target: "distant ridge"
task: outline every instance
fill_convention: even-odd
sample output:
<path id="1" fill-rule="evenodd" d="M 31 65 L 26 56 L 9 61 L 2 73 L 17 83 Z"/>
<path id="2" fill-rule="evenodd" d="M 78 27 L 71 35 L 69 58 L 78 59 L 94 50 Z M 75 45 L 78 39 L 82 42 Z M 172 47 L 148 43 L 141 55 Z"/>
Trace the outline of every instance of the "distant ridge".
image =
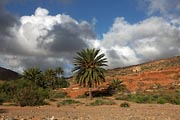
<path id="1" fill-rule="evenodd" d="M 19 78 L 20 75 L 18 73 L 8 69 L 0 67 L 0 80 L 4 81 L 15 80 L 18 78 Z"/>
<path id="2" fill-rule="evenodd" d="M 134 71 L 137 73 L 147 71 L 160 71 L 164 69 L 166 69 L 170 67 L 180 67 L 180 56 L 174 56 L 174 57 L 162 59 L 151 61 L 143 63 L 142 63 L 135 65 L 128 66 L 124 67 L 119 67 L 107 70 L 107 72 L 106 76 L 121 75 L 126 75 L 134 73 Z M 139 70 L 135 70 L 138 68 L 140 68 Z"/>
<path id="3" fill-rule="evenodd" d="M 153 60 L 154 61 L 149 61 L 142 63 L 128 66 L 120 67 L 113 68 L 111 69 L 107 69 L 110 70 L 124 69 L 138 66 L 140 66 L 152 64 L 165 63 L 166 64 L 172 62 L 172 65 L 169 66 L 180 66 L 180 56 L 175 56 L 173 57 L 168 58 Z M 174 64 L 175 61 L 176 64 Z"/>

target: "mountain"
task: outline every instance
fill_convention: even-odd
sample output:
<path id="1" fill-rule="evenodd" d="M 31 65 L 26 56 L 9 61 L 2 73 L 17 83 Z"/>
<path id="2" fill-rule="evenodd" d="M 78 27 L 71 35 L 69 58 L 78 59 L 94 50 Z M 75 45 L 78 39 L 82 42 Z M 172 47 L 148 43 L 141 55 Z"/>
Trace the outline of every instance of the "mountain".
<path id="1" fill-rule="evenodd" d="M 13 80 L 17 79 L 20 75 L 17 73 L 11 70 L 0 67 L 0 80 L 4 81 Z"/>
<path id="2" fill-rule="evenodd" d="M 99 88 L 107 88 L 107 87 L 112 80 L 117 79 L 122 80 L 123 82 L 126 86 L 129 92 L 138 92 L 153 91 L 159 89 L 171 89 L 180 88 L 180 56 L 177 56 L 175 57 L 148 62 L 146 63 L 140 64 L 126 67 L 107 70 L 106 75 L 106 82 L 102 84 Z M 71 97 L 75 97 L 82 94 L 88 90 L 84 88 L 81 88 L 77 85 L 71 84 L 69 88 L 66 90 Z M 74 79 L 70 80 L 73 81 L 73 80 Z"/>

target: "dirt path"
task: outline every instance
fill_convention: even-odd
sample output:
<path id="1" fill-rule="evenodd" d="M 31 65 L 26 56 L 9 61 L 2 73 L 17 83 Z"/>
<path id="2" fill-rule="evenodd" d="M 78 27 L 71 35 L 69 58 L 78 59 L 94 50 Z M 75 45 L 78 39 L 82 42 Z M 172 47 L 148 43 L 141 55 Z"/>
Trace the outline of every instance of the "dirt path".
<path id="1" fill-rule="evenodd" d="M 7 106 L 0 106 L 0 118 L 3 120 L 2 118 L 6 118 L 6 119 L 10 120 L 10 118 L 15 118 L 21 120 L 48 120 L 48 118 L 53 118 L 53 117 L 57 120 L 180 120 L 180 106 L 176 105 L 166 104 L 162 105 L 158 104 L 142 104 L 130 103 L 131 106 L 128 108 L 123 108 L 119 106 L 119 103 L 123 102 L 122 101 L 118 101 L 120 102 L 116 104 L 118 105 L 112 105 L 94 106 L 90 106 L 80 105 L 79 106 L 73 105 L 57 107 L 52 105 L 37 107 L 27 107 Z"/>

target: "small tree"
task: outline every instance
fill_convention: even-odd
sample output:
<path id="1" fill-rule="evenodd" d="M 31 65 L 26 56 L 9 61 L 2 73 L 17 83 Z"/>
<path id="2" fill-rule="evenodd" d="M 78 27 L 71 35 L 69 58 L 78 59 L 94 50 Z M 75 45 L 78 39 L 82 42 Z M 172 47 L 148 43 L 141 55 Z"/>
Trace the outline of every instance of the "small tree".
<path id="1" fill-rule="evenodd" d="M 37 86 L 32 81 L 26 80 L 18 80 L 20 81 L 16 81 L 18 82 L 16 83 L 18 87 L 14 95 L 14 99 L 15 103 L 16 103 L 21 106 L 30 106 L 43 105 L 44 103 L 45 97 L 43 91 L 44 93 L 44 89 L 41 88 Z"/>
<path id="2" fill-rule="evenodd" d="M 124 85 L 122 80 L 114 79 L 110 84 L 108 88 L 108 91 L 111 92 L 112 95 L 113 93 L 122 91 L 126 90 L 126 86 Z"/>
<path id="3" fill-rule="evenodd" d="M 108 59 L 104 58 L 105 54 L 100 54 L 100 50 L 90 49 L 83 50 L 85 49 L 81 50 L 83 51 L 77 52 L 77 56 L 74 59 L 74 67 L 72 71 L 75 72 L 75 81 L 80 84 L 80 85 L 86 87 L 86 85 L 89 89 L 89 96 L 91 100 L 92 98 L 92 93 L 91 89 L 92 87 L 96 87 L 98 85 L 102 82 L 105 82 L 105 74 L 104 76 L 105 69 L 102 67 L 107 66 L 107 60 Z"/>
<path id="4" fill-rule="evenodd" d="M 22 77 L 23 79 L 32 81 L 33 82 L 38 86 L 41 87 L 45 88 L 46 87 L 45 83 L 46 84 L 43 78 L 42 70 L 41 72 L 40 69 L 35 67 L 32 68 L 30 68 L 24 71 Z"/>
<path id="5" fill-rule="evenodd" d="M 33 67 L 31 68 L 30 68 L 26 70 L 24 70 L 22 77 L 25 79 L 29 80 L 33 82 L 34 82 L 38 79 L 40 79 L 41 72 L 40 69 L 36 68 L 37 67 Z"/>
<path id="6" fill-rule="evenodd" d="M 60 67 L 59 67 L 55 69 L 56 74 L 58 77 L 63 75 L 64 73 L 63 69 Z"/>

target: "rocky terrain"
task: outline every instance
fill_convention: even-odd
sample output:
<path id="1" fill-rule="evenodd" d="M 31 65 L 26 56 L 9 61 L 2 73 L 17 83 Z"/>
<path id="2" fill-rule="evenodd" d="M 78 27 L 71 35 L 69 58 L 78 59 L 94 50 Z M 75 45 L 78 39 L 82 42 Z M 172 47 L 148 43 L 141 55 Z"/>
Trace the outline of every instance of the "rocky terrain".
<path id="1" fill-rule="evenodd" d="M 176 87 L 180 87 L 180 56 L 176 57 L 175 57 L 167 59 L 155 61 L 150 62 L 138 65 L 128 67 L 124 68 L 118 68 L 111 70 L 108 71 L 106 76 L 107 81 L 111 81 L 112 79 L 116 79 L 123 80 L 124 84 L 126 84 L 127 88 L 132 92 L 137 91 L 150 91 L 154 89 L 160 88 L 164 88 L 166 89 Z"/>
<path id="2" fill-rule="evenodd" d="M 121 101 L 116 101 L 117 104 L 115 105 L 92 106 L 81 105 L 77 105 L 63 106 L 59 107 L 52 105 L 36 107 L 27 107 L 7 106 L 0 106 L 0 116 L 1 120 L 180 120 L 180 107 L 176 105 L 166 104 L 163 105 L 159 104 L 144 104 L 130 103 L 131 106 L 128 108 L 123 108 L 118 105 L 123 102 Z"/>

